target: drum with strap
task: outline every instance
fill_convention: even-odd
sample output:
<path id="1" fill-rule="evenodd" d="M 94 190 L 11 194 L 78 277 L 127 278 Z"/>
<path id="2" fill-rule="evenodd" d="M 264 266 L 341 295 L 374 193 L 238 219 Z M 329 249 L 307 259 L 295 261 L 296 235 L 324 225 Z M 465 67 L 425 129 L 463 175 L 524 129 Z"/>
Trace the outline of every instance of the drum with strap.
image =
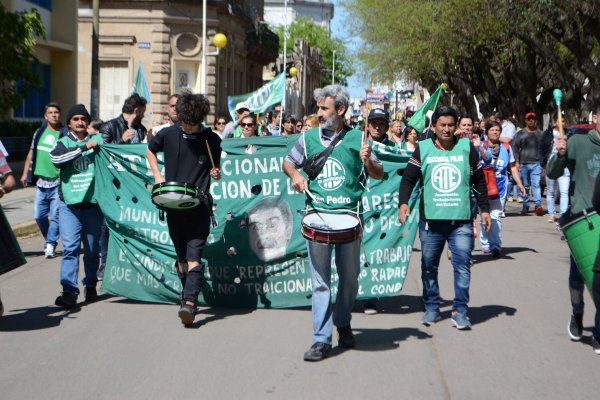
<path id="1" fill-rule="evenodd" d="M 154 185 L 151 192 L 151 201 L 161 210 L 169 211 L 174 210 L 186 210 L 198 207 L 206 196 L 197 186 L 187 183 L 170 181 L 172 182 L 162 182 Z"/>
<path id="2" fill-rule="evenodd" d="M 566 214 L 559 219 L 559 225 L 564 235 L 577 266 L 589 290 L 591 291 L 593 276 L 593 268 L 596 256 L 599 250 L 600 232 L 600 218 L 593 208 L 589 208 L 577 214 L 571 215 Z"/>
<path id="3" fill-rule="evenodd" d="M 302 235 L 309 240 L 327 244 L 339 244 L 348 243 L 353 241 L 360 237 L 362 230 L 359 218 L 354 215 L 348 214 L 336 214 L 317 212 L 312 212 L 307 214 L 303 217 L 301 222 L 302 226 Z"/>

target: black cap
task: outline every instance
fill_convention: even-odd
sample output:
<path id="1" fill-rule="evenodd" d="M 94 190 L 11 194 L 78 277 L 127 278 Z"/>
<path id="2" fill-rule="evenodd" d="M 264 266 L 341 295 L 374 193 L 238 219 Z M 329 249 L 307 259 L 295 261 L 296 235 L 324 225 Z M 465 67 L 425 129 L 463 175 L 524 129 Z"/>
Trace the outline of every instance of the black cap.
<path id="1" fill-rule="evenodd" d="M 380 108 L 375 108 L 370 111 L 368 117 L 369 120 L 383 119 L 389 122 L 389 116 L 388 112 Z"/>
<path id="2" fill-rule="evenodd" d="M 88 121 L 88 124 L 91 120 L 91 117 L 85 106 L 82 104 L 78 104 L 73 106 L 68 110 L 66 117 L 66 120 L 67 124 L 68 124 L 73 116 L 78 115 L 82 115 L 86 117 Z"/>

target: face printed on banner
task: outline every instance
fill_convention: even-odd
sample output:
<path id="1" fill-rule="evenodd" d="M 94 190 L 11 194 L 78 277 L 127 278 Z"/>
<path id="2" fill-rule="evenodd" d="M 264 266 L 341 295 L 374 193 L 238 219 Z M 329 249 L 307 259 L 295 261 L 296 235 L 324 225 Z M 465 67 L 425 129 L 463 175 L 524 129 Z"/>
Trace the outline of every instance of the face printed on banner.
<path id="1" fill-rule="evenodd" d="M 292 220 L 292 214 L 289 205 L 283 200 L 276 198 L 265 198 L 249 210 L 247 214 L 249 237 L 249 245 L 252 250 L 261 261 L 268 262 L 285 256 L 288 244 L 291 238 L 293 221 Z"/>

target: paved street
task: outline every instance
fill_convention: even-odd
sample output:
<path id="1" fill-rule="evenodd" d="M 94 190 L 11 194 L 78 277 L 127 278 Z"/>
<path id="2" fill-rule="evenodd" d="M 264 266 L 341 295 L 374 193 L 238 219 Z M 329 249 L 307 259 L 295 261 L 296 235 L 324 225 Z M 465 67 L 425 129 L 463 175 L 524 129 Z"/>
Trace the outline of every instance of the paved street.
<path id="1" fill-rule="evenodd" d="M 319 363 L 305 363 L 301 355 L 310 346 L 311 320 L 310 310 L 240 310 L 203 308 L 193 329 L 184 329 L 179 323 L 176 306 L 140 303 L 103 295 L 102 300 L 73 312 L 63 312 L 52 304 L 60 289 L 58 278 L 60 259 L 45 260 L 41 251 L 44 243 L 39 235 L 19 240 L 29 264 L 0 276 L 0 288 L 6 311 L 0 322 L 0 388 L 2 400 L 78 398 L 95 399 L 262 399 L 327 399 L 567 399 L 596 398 L 600 356 L 594 355 L 589 339 L 593 317 L 591 300 L 586 293 L 585 340 L 578 344 L 570 341 L 565 330 L 570 311 L 567 286 L 568 250 L 559 233 L 542 217 L 516 215 L 520 204 L 509 203 L 509 215 L 504 220 L 505 257 L 494 261 L 476 249 L 472 276 L 471 309 L 472 331 L 456 331 L 449 320 L 452 280 L 450 264 L 444 257 L 440 270 L 444 320 L 429 328 L 418 324 L 422 313 L 419 300 L 421 289 L 419 263 L 420 254 L 415 251 L 402 296 L 380 302 L 383 311 L 371 317 L 355 311 L 352 323 L 357 339 L 357 349 L 343 352 L 336 350 L 331 358 Z"/>

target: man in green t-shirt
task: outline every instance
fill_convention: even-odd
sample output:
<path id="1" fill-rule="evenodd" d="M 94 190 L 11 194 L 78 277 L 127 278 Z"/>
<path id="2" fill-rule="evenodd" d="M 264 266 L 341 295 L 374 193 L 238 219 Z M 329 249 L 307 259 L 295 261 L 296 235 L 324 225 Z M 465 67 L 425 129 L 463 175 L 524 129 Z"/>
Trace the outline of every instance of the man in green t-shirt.
<path id="1" fill-rule="evenodd" d="M 58 140 L 67 130 L 60 124 L 61 110 L 57 103 L 50 103 L 45 106 L 44 115 L 45 122 L 34 134 L 32 142 L 24 164 L 26 166 L 21 177 L 21 182 L 24 187 L 35 184 L 36 188 L 36 195 L 34 205 L 34 217 L 45 240 L 45 246 L 44 250 L 46 258 L 54 258 L 55 250 L 59 236 L 58 217 L 57 218 L 58 203 L 59 169 L 52 164 L 50 157 L 50 153 Z"/>
<path id="2" fill-rule="evenodd" d="M 454 135 L 457 125 L 458 113 L 450 107 L 439 107 L 432 116 L 432 121 L 435 137 L 421 141 L 410 159 L 401 181 L 399 193 L 399 218 L 402 225 L 406 222 L 411 211 L 408 206 L 408 201 L 416 184 L 422 182 L 419 234 L 422 249 L 421 260 L 423 291 L 423 300 L 426 310 L 421 322 L 428 326 L 440 320 L 440 292 L 438 282 L 438 272 L 440 257 L 447 241 L 452 255 L 451 260 L 454 271 L 454 284 L 455 296 L 452 307 L 452 322 L 459 330 L 470 329 L 471 323 L 467 315 L 469 298 L 471 254 L 474 246 L 472 218 L 473 214 L 470 195 L 472 185 L 477 193 L 477 202 L 481 212 L 481 221 L 489 232 L 491 225 L 486 185 L 479 159 L 479 153 L 467 138 L 460 138 Z"/>
<path id="3" fill-rule="evenodd" d="M 67 114 L 68 133 L 58 141 L 51 153 L 51 159 L 54 165 L 60 169 L 59 210 L 59 227 L 63 244 L 63 253 L 61 264 L 60 280 L 63 290 L 62 294 L 56 298 L 55 304 L 68 309 L 77 306 L 77 298 L 80 293 L 77 280 L 79 268 L 79 259 L 81 244 L 83 240 L 84 257 L 83 258 L 85 274 L 82 282 L 85 288 L 85 301 L 90 302 L 97 300 L 96 286 L 99 263 L 101 229 L 103 216 L 94 194 L 95 160 L 99 143 L 102 143 L 102 136 L 98 134 L 88 135 L 87 128 L 91 118 L 84 105 L 79 104 L 70 108 Z"/>

